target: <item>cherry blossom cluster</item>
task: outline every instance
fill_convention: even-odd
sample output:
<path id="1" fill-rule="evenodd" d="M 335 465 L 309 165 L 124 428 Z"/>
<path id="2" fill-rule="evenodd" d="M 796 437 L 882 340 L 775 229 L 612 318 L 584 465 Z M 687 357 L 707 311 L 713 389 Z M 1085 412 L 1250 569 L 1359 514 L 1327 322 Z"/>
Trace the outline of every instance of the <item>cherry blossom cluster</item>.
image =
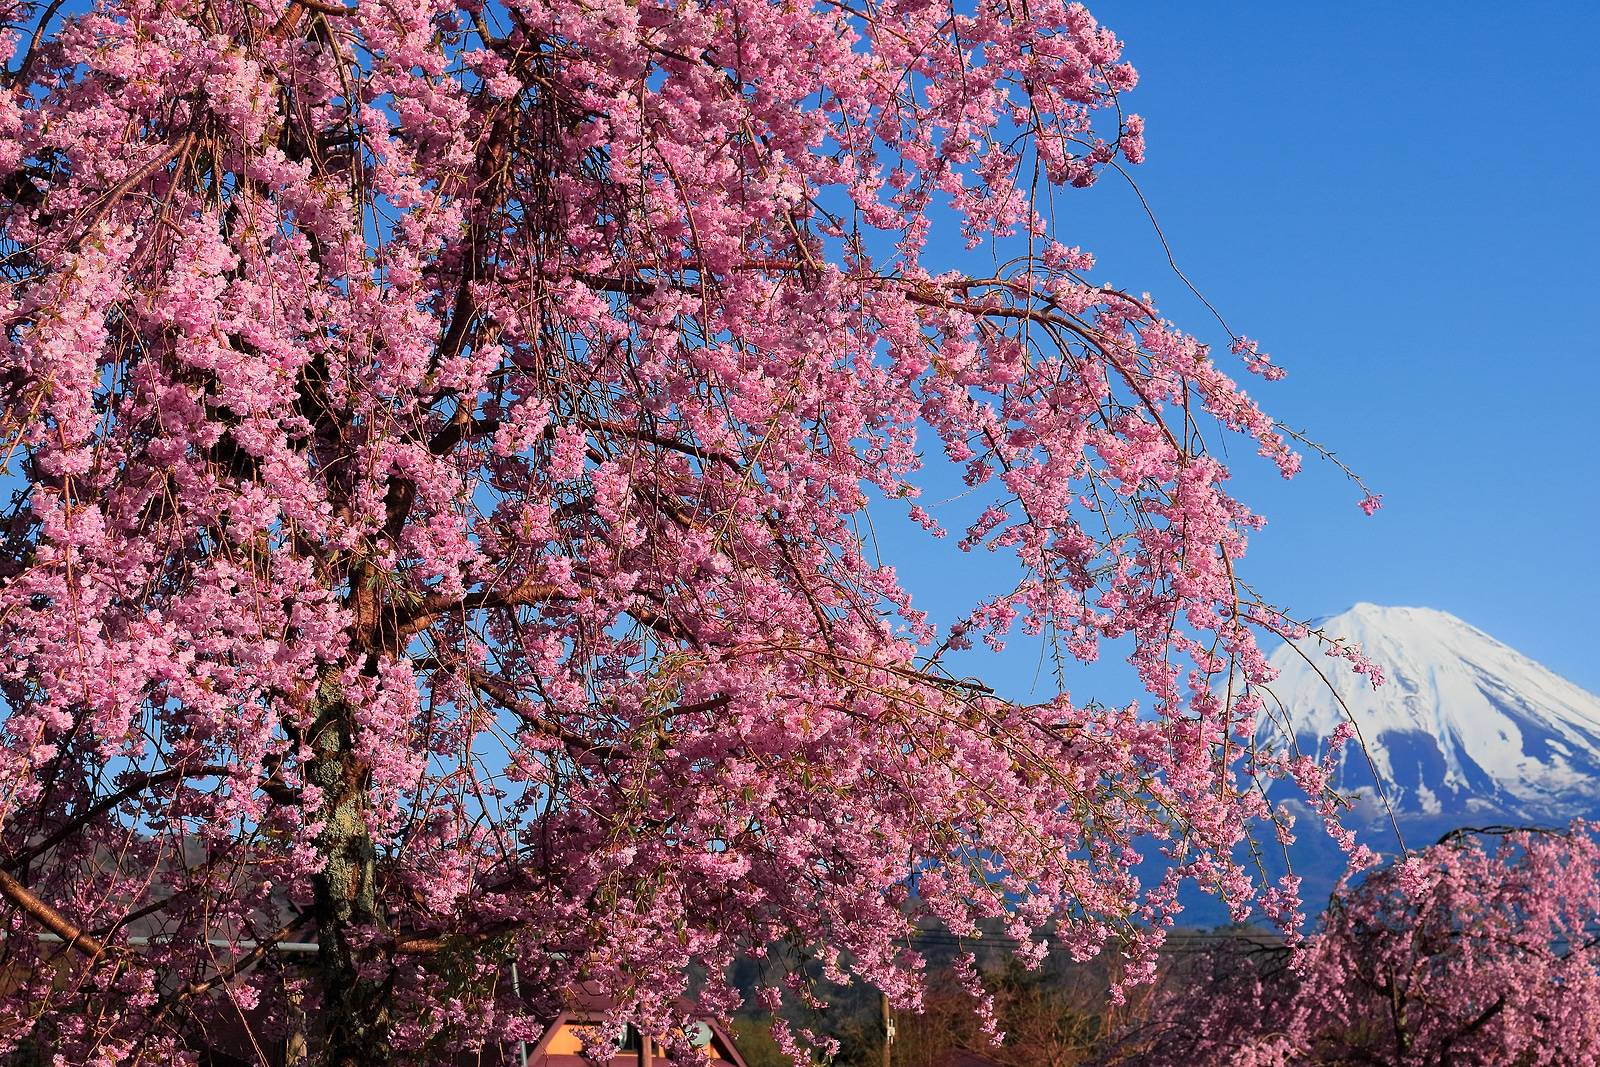
<path id="1" fill-rule="evenodd" d="M 1137 80 L 1116 37 L 1077 3 L 712 0 L 103 0 L 91 10 L 13 4 L 0 118 L 0 221 L 4 244 L 0 449 L 15 498 L 0 527 L 0 881 L 7 962 L 0 1045 L 56 1048 L 65 1063 L 193 1063 L 226 1025 L 281 1036 L 308 1017 L 327 1063 L 422 1062 L 526 1038 L 561 999 L 596 989 L 645 1031 L 671 1035 L 686 1011 L 729 1015 L 741 997 L 721 976 L 741 953 L 764 960 L 763 1003 L 803 1001 L 808 965 L 917 1005 L 923 968 L 906 935 L 931 919 L 966 937 L 994 917 L 1035 953 L 1048 936 L 1080 958 L 1121 950 L 1130 982 L 1149 978 L 1185 879 L 1223 894 L 1241 915 L 1266 887 L 1234 858 L 1251 829 L 1271 822 L 1260 779 L 1299 772 L 1254 753 L 1265 621 L 1235 572 L 1260 519 L 1235 498 L 1210 439 L 1239 435 L 1287 477 L 1300 466 L 1289 435 L 1149 299 L 1094 283 L 1092 258 L 1056 233 L 1049 198 L 1145 156 L 1144 123 L 1121 105 Z M 949 520 L 918 496 L 941 466 L 957 470 L 981 508 L 958 547 L 1007 552 L 1019 578 L 956 620 L 928 619 L 873 548 L 870 517 L 894 507 L 938 535 Z M 1144 704 L 1010 703 L 951 664 L 961 650 L 1018 635 L 1055 638 L 1069 660 L 1126 652 L 1144 684 Z M 1135 870 L 1149 841 L 1170 857 L 1170 873 L 1144 885 Z M 1265 899 L 1289 923 L 1297 908 L 1291 881 Z M 1251 342 L 1238 342 L 1248 370 L 1280 374 Z M 815 1037 L 779 1027 L 795 1055 Z M 310 962 L 275 946 L 316 941 Z"/>
<path id="2" fill-rule="evenodd" d="M 1201 958 L 1176 969 L 1152 1019 L 1127 1034 L 1116 1063 L 1261 1067 L 1304 1064 L 1386 1063 L 1402 1067 L 1449 1063 L 1579 1065 L 1600 1063 L 1600 840 L 1593 825 L 1580 822 L 1563 831 L 1463 830 L 1338 889 L 1319 929 L 1295 951 L 1261 938 L 1228 937 Z"/>

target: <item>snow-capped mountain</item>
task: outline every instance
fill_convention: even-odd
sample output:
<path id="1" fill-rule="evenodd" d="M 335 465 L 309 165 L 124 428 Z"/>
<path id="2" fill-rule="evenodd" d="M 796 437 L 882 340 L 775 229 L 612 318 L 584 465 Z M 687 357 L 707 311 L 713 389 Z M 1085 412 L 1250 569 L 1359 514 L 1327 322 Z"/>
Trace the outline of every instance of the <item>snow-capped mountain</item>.
<path id="1" fill-rule="evenodd" d="M 1362 792 L 1365 799 L 1357 813 L 1380 818 L 1383 809 L 1374 792 L 1374 767 L 1401 822 L 1445 827 L 1489 820 L 1548 824 L 1600 813 L 1600 699 L 1447 612 L 1423 608 L 1381 607 L 1363 603 L 1317 624 L 1322 633 L 1356 643 L 1366 658 L 1380 665 L 1388 681 L 1376 690 L 1313 637 L 1277 649 L 1269 659 L 1281 673 L 1270 688 L 1269 707 L 1280 720 L 1286 716 L 1302 751 L 1321 753 L 1323 741 L 1349 714 L 1365 742 L 1366 756 L 1353 745 L 1348 749 L 1338 787 Z M 1282 724 L 1263 728 L 1262 740 L 1284 741 Z"/>

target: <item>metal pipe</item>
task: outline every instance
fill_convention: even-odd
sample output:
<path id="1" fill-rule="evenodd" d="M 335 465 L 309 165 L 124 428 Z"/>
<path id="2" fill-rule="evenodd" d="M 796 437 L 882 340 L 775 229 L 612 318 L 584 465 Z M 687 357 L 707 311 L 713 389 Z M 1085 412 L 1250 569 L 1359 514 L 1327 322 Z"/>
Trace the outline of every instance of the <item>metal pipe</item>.
<path id="1" fill-rule="evenodd" d="M 521 1003 L 521 991 L 517 964 L 514 959 L 511 964 L 511 979 L 513 994 L 517 1001 L 520 1009 Z M 527 1067 L 528 1063 L 527 1045 L 525 1040 L 519 1040 L 519 1055 L 520 1067 Z"/>
<path id="2" fill-rule="evenodd" d="M 205 943 L 211 947 L 250 951 L 258 947 L 259 942 L 252 939 L 231 940 L 219 938 L 208 938 Z M 274 950 L 291 953 L 316 953 L 321 949 L 317 943 L 280 941 L 273 944 Z M 172 943 L 172 938 L 168 936 L 147 937 L 143 936 L 130 936 L 119 942 L 134 946 L 146 946 Z M 41 932 L 37 936 L 41 942 L 52 943 L 64 943 L 64 939 L 55 933 Z"/>

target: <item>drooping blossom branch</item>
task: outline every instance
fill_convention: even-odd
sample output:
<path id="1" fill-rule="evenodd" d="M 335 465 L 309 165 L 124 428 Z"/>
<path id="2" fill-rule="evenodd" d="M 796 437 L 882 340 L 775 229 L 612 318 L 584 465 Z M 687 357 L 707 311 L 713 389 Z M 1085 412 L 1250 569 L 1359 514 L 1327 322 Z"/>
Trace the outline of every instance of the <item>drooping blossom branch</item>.
<path id="1" fill-rule="evenodd" d="M 1233 850 L 1269 814 L 1258 779 L 1291 774 L 1320 794 L 1318 770 L 1254 751 L 1258 698 L 1214 683 L 1268 677 L 1254 634 L 1276 620 L 1235 575 L 1257 517 L 1235 498 L 1207 439 L 1241 434 L 1287 477 L 1300 463 L 1281 432 L 1201 343 L 1162 318 L 1150 299 L 1093 283 L 1093 259 L 1056 232 L 1043 199 L 1144 155 L 1143 122 L 1120 105 L 1137 80 L 1115 36 L 1075 3 L 820 2 L 105 0 L 88 12 L 5 6 L 14 65 L 0 104 L 0 228 L 4 269 L 0 429 L 12 504 L 0 528 L 0 856 L 8 857 L 0 1043 L 54 1049 L 68 1062 L 192 1062 L 224 1022 L 281 1034 L 304 1011 L 325 1063 L 421 1062 L 518 1040 L 562 999 L 596 988 L 646 1031 L 672 1035 L 687 1009 L 728 1015 L 741 997 L 721 976 L 736 956 L 782 945 L 913 1007 L 921 964 L 897 946 L 914 923 L 935 919 L 962 934 L 997 916 L 1025 943 L 1053 936 L 1083 958 L 1115 945 L 1130 954 L 1129 982 L 1147 978 L 1185 878 L 1225 895 L 1242 914 L 1261 891 Z M 870 549 L 869 520 L 894 513 L 1014 558 L 1017 579 L 955 620 L 929 620 Z M 1144 708 L 1055 699 L 1023 708 L 966 674 L 966 648 L 1055 634 L 1067 659 L 1125 651 L 1148 691 Z M 971 513 L 916 502 L 949 469 L 970 488 Z M 118 966 L 64 966 L 39 931 L 69 939 Z M 1171 857 L 1172 875 L 1144 887 L 1133 869 L 1151 840 Z M 269 948 L 292 923 L 318 946 L 311 965 Z M 947 227 L 990 264 L 973 271 L 939 234 Z M 774 972 L 762 1000 L 805 995 Z M 1242 365 L 1270 379 L 1277 372 L 1252 345 Z"/>

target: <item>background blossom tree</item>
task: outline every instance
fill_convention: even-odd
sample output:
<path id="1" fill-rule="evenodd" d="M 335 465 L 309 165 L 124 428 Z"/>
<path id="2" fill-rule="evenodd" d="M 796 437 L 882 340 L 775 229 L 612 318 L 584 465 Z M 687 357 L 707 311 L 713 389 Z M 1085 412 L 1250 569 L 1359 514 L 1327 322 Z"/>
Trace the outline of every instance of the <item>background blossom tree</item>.
<path id="1" fill-rule="evenodd" d="M 1188 878 L 1246 908 L 1259 888 L 1233 849 L 1267 812 L 1257 778 L 1294 774 L 1328 812 L 1317 763 L 1253 752 L 1257 701 L 1214 680 L 1265 678 L 1254 632 L 1287 624 L 1244 592 L 1235 569 L 1258 519 L 1231 495 L 1205 435 L 1241 434 L 1287 477 L 1300 459 L 1207 349 L 1137 296 L 1090 281 L 1091 258 L 1053 230 L 1056 196 L 1145 151 L 1118 40 L 1077 4 L 1008 3 L 554 0 L 105 0 L 86 14 L 13 3 L 0 127 L 0 213 L 6 272 L 0 406 L 9 507 L 0 555 L 0 893 L 6 901 L 3 1042 L 54 1049 L 63 1063 L 189 1062 L 241 1021 L 265 1042 L 307 1014 L 317 1055 L 332 1064 L 423 1062 L 532 1035 L 535 1018 L 584 982 L 646 1030 L 670 1034 L 691 991 L 701 1012 L 731 1013 L 740 997 L 718 977 L 740 951 L 765 958 L 764 1004 L 805 995 L 790 971 L 803 958 L 916 1006 L 921 961 L 902 941 L 912 923 L 935 918 L 963 936 L 996 915 L 1035 957 L 1045 930 L 1082 959 L 1117 945 L 1144 978 Z M 957 469 L 983 508 L 959 542 L 1013 553 L 1019 579 L 940 628 L 916 611 L 868 532 L 868 515 L 899 508 L 940 537 L 938 518 L 916 503 L 927 457 Z M 1021 631 L 1088 661 L 1108 639 L 1124 643 L 1149 695 L 1146 707 L 1007 702 L 949 665 L 956 652 Z M 984 252 L 963 269 L 928 253 L 942 227 Z M 1163 842 L 1170 873 L 1147 886 L 1132 872 L 1143 840 Z M 1245 371 L 1279 374 L 1251 341 L 1232 340 Z M 310 960 L 277 950 L 284 941 L 316 943 Z"/>
<path id="2" fill-rule="evenodd" d="M 1227 938 L 1191 967 L 1177 971 L 1153 1018 L 1128 1035 L 1119 1063 L 1239 1065 L 1380 1063 L 1400 1065 L 1533 1064 L 1585 1065 L 1600 1062 L 1600 846 L 1591 825 L 1577 823 L 1566 833 L 1506 830 L 1458 832 L 1337 892 L 1319 931 L 1298 951 L 1246 937 Z"/>

